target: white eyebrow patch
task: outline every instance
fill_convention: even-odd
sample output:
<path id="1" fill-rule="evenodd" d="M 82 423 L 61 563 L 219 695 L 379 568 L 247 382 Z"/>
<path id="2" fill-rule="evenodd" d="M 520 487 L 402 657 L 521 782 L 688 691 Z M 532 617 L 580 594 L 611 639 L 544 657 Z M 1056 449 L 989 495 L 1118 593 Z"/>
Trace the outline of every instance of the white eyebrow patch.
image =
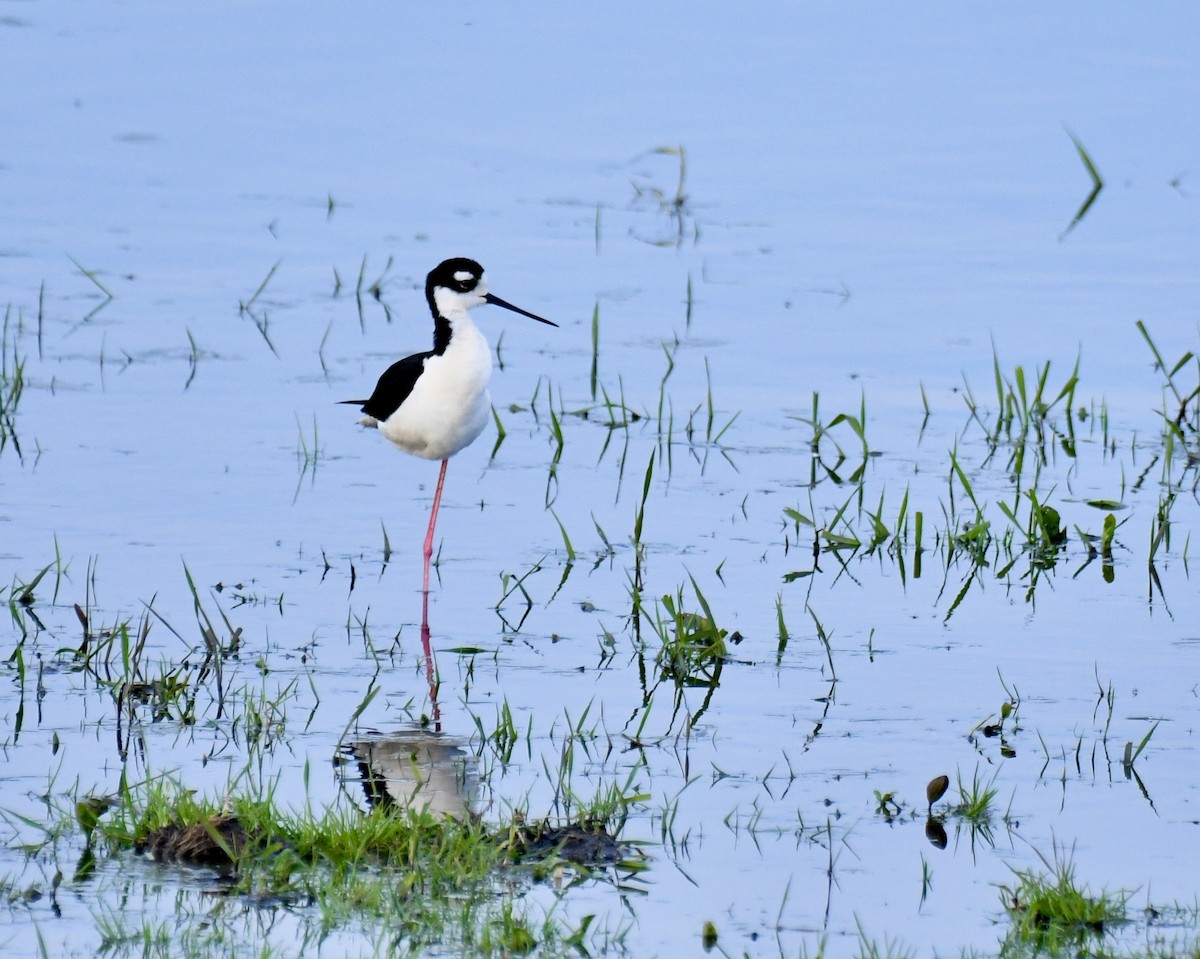
<path id="1" fill-rule="evenodd" d="M 474 274 L 469 271 L 459 271 L 454 274 L 454 280 L 461 282 L 465 282 L 471 279 L 474 279 Z"/>

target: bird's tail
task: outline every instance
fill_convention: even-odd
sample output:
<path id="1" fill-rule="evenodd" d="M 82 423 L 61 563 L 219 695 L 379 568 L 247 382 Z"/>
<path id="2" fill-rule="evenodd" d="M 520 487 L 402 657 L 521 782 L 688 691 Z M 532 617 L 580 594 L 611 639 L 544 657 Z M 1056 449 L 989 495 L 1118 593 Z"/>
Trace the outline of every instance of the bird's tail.
<path id="1" fill-rule="evenodd" d="M 360 426 L 369 427 L 379 427 L 379 421 L 374 417 L 368 414 L 363 416 L 358 422 Z M 354 405 L 359 406 L 361 411 L 366 413 L 366 404 L 370 401 L 366 400 L 348 400 L 344 401 L 338 401 L 339 405 Z"/>

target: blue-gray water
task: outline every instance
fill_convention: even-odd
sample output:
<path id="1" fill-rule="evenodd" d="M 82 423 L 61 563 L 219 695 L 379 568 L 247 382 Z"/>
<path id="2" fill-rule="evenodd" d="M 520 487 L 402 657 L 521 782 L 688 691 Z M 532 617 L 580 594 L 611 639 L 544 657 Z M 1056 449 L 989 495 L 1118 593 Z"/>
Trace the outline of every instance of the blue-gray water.
<path id="1" fill-rule="evenodd" d="M 359 725 L 392 731 L 428 708 L 420 655 L 419 549 L 437 466 L 400 455 L 334 402 L 363 394 L 393 358 L 428 346 L 423 274 L 449 254 L 480 259 L 497 294 L 562 324 L 557 332 L 495 310 L 479 314 L 502 360 L 491 390 L 507 435 L 493 458 L 493 430 L 452 462 L 439 532 L 440 574 L 430 605 L 444 729 L 465 741 L 507 701 L 533 750 L 484 780 L 483 811 L 547 813 L 566 726 L 586 709 L 598 737 L 574 769 L 579 794 L 630 778 L 650 797 L 625 826 L 628 838 L 660 841 L 665 808 L 678 844 L 650 845 L 645 896 L 624 902 L 605 884 L 573 891 L 560 908 L 625 933 L 631 955 L 692 955 L 707 919 L 730 954 L 852 953 L 861 929 L 924 953 L 995 948 L 1005 929 L 997 886 L 1063 844 L 1092 888 L 1139 888 L 1130 908 L 1195 899 L 1197 602 L 1186 559 L 1197 503 L 1185 488 L 1151 583 L 1146 562 L 1161 477 L 1162 379 L 1134 322 L 1144 320 L 1170 362 L 1197 346 L 1200 15 L 1191 4 L 969 7 L 661 5 L 450 7 L 8 2 L 0 11 L 0 305 L 7 305 L 6 359 L 23 358 L 26 386 L 0 466 L 0 582 L 26 582 L 59 553 L 70 565 L 53 604 L 53 570 L 38 587 L 19 735 L 17 667 L 7 662 L 0 701 L 5 844 L 0 875 L 18 889 L 70 870 L 74 846 L 27 861 L 15 847 L 46 814 L 41 795 L 113 791 L 121 774 L 114 705 L 55 659 L 80 639 L 75 602 L 105 625 L 154 609 L 151 661 L 178 664 L 200 640 L 183 564 L 214 619 L 218 605 L 244 636 L 228 682 L 273 698 L 295 681 L 282 742 L 267 753 L 261 776 L 278 780 L 316 805 L 348 801 L 329 759 L 375 674 L 382 689 Z M 812 393 L 826 418 L 867 407 L 867 507 L 894 517 L 906 488 L 931 537 L 944 520 L 952 445 L 990 508 L 1012 488 L 963 404 L 964 381 L 994 416 L 993 348 L 1005 375 L 1050 361 L 1055 391 L 1080 361 L 1077 405 L 1104 403 L 1113 452 L 1093 416 L 1074 462 L 1059 454 L 1041 478 L 1072 533 L 1067 555 L 1026 600 L 1025 564 L 1002 579 L 991 568 L 945 621 L 967 571 L 927 554 L 920 580 L 891 559 L 822 560 L 823 574 L 785 585 L 784 574 L 811 567 L 812 530 L 793 530 L 784 508 L 831 518 L 853 492 L 826 481 L 809 489 Z M 633 521 L 649 459 L 657 462 L 645 512 L 646 602 L 698 582 L 720 626 L 743 635 L 710 706 L 690 730 L 660 689 L 644 723 L 629 621 Z M 165 771 L 216 797 L 247 762 L 245 747 L 211 714 L 195 727 L 149 723 L 126 768 L 131 779 Z M 946 852 L 930 847 L 918 821 L 877 816 L 875 790 L 922 812 L 927 779 L 955 771 L 998 788 L 994 847 L 953 833 Z M 61 895 L 61 919 L 42 902 L 11 907 L 9 949 L 91 952 L 114 867 Z M 1101 528 L 1090 498 L 1124 501 L 1113 585 L 1106 584 L 1073 532 Z M 599 385 L 648 417 L 610 437 L 590 390 L 592 310 L 599 309 Z M 1021 695 L 1015 758 L 966 735 L 1007 697 Z M 174 877 L 147 870 L 142 888 L 148 917 L 171 916 Z M 1162 719 L 1137 767 L 1154 805 L 1121 770 L 1120 750 Z M 1073 134 L 1106 181 L 1083 220 L 1067 229 L 1092 186 Z M 493 612 L 511 582 L 533 566 L 527 619 L 519 591 Z M 716 430 L 739 414 L 718 445 L 704 443 L 710 380 Z M 806 602 L 831 638 L 837 682 L 832 681 Z M 551 407 L 566 414 L 556 481 Z M 356 956 L 372 946 L 347 934 L 325 948 Z M 686 151 L 685 205 L 672 215 L 680 171 L 678 147 Z M 1101 743 L 1109 685 L 1116 696 L 1107 756 Z M 0 638 L 6 658 L 22 636 L 16 617 Z M 792 639 L 778 657 L 777 597 Z M 37 709 L 33 675 L 40 660 L 46 696 Z M 578 556 L 560 589 L 568 563 L 560 522 Z"/>

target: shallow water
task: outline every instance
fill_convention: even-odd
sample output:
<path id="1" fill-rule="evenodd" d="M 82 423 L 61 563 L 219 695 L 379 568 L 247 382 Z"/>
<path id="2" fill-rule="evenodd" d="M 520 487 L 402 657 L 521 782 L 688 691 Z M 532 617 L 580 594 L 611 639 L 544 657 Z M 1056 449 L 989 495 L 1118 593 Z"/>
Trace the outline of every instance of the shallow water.
<path id="1" fill-rule="evenodd" d="M 497 294 L 562 324 L 559 331 L 482 311 L 501 363 L 491 389 L 506 438 L 488 432 L 450 465 L 431 612 L 443 733 L 480 757 L 480 811 L 554 813 L 554 782 L 569 726 L 581 724 L 571 788 L 586 799 L 613 782 L 652 797 L 634 808 L 623 836 L 652 842 L 638 898 L 601 883 L 573 890 L 557 908 L 570 920 L 590 913 L 634 955 L 692 954 L 706 920 L 731 954 L 853 953 L 863 934 L 925 953 L 996 949 L 1007 928 L 996 886 L 1064 846 L 1091 889 L 1138 889 L 1130 908 L 1195 901 L 1197 601 L 1188 566 L 1195 475 L 1177 459 L 1172 535 L 1147 574 L 1151 519 L 1160 501 L 1162 379 L 1134 322 L 1143 319 L 1169 362 L 1196 346 L 1196 169 L 1197 12 L 1182 3 L 1144 11 L 839 8 L 545 10 L 324 8 L 269 3 L 200 13 L 144 4 L 10 3 L 0 33 L 5 88 L 0 286 L 8 311 L 5 358 L 23 357 L 26 386 L 0 466 L 0 582 L 27 582 L 60 552 L 68 574 L 43 578 L 31 614 L 17 614 L 1 643 L 7 658 L 27 628 L 24 686 L 9 660 L 1 705 L 7 835 L 0 876 L 18 890 L 72 872 L 73 842 L 28 861 L 17 847 L 48 814 L 41 797 L 113 792 L 121 777 L 163 773 L 217 797 L 235 776 L 318 805 L 360 800 L 332 760 L 372 682 L 382 690 L 352 728 L 399 734 L 431 710 L 420 646 L 419 550 L 437 466 L 399 455 L 334 402 L 363 392 L 394 357 L 427 347 L 423 274 L 448 254 L 479 258 Z M 1062 513 L 1072 540 L 1028 598 L 1028 560 L 1001 577 L 990 566 L 951 610 L 971 567 L 931 548 L 948 503 L 952 447 L 999 530 L 1013 482 L 963 401 L 964 381 L 994 419 L 993 348 L 1005 377 L 1050 361 L 1052 396 L 1080 360 L 1078 457 L 1054 447 L 1036 485 Z M 56 655 L 81 640 L 73 603 L 106 626 L 153 610 L 147 662 L 177 665 L 202 644 L 184 564 L 210 617 L 244 631 L 224 677 L 237 702 L 191 726 L 141 717 L 128 753 L 113 703 Z M 807 423 L 817 392 L 823 419 L 867 409 L 864 505 L 893 521 L 904 493 L 924 514 L 927 552 L 918 578 L 911 554 L 821 558 L 821 573 L 785 584 L 785 574 L 812 568 L 812 529 L 793 527 L 787 508 L 830 521 L 855 492 L 814 468 Z M 721 628 L 740 634 L 709 703 L 693 688 L 673 715 L 670 683 L 648 695 L 657 643 L 644 623 L 646 682 L 630 617 L 634 519 L 649 461 L 655 464 L 644 516 L 645 603 L 699 586 Z M 123 896 L 108 865 L 48 900 L 10 905 L 9 949 L 92 952 L 99 941 L 94 916 Z M 923 834 L 923 785 L 941 772 L 998 789 L 989 837 L 948 817 L 949 848 L 937 851 Z M 196 910 L 186 878 L 137 866 L 131 915 L 157 920 Z M 1110 585 L 1073 532 L 1101 528 L 1093 497 L 1124 502 Z M 598 384 L 643 417 L 612 431 L 590 390 L 592 309 L 599 309 Z M 523 736 L 507 766 L 479 741 L 506 701 Z M 968 735 L 1015 692 L 1020 728 L 1000 740 Z M 1066 232 L 1092 185 L 1068 133 L 1082 141 L 1107 183 L 1084 219 Z M 1120 752 L 1161 720 L 1136 767 L 1145 788 L 1123 774 Z M 346 933 L 324 943 L 326 955 L 370 953 L 377 940 Z M 286 950 L 293 916 L 250 937 Z M 879 816 L 875 792 L 895 792 L 904 815 Z M 671 210 L 679 175 L 678 145 L 686 149 L 685 205 Z M 718 443 L 704 442 L 710 394 L 716 433 L 738 414 Z M 857 442 L 844 426 L 834 434 L 855 469 Z M 834 680 L 809 609 L 830 636 Z M 524 574 L 531 607 L 505 589 Z M 549 908 L 554 891 L 534 886 L 526 898 Z M 563 414 L 556 478 L 553 409 Z M 791 638 L 780 652 L 777 597 Z"/>

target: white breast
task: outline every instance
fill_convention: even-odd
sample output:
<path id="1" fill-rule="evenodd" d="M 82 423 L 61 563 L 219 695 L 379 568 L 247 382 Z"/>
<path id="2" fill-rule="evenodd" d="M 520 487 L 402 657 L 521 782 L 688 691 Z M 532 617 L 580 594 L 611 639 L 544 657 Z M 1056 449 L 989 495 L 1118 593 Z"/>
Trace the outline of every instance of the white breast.
<path id="1" fill-rule="evenodd" d="M 426 358 L 422 372 L 409 396 L 389 418 L 377 425 L 386 438 L 406 452 L 431 460 L 446 459 L 472 443 L 484 429 L 489 419 L 491 403 L 488 387 L 492 366 L 490 346 L 463 310 L 459 315 L 450 318 L 453 330 L 450 343 L 444 353 Z"/>

